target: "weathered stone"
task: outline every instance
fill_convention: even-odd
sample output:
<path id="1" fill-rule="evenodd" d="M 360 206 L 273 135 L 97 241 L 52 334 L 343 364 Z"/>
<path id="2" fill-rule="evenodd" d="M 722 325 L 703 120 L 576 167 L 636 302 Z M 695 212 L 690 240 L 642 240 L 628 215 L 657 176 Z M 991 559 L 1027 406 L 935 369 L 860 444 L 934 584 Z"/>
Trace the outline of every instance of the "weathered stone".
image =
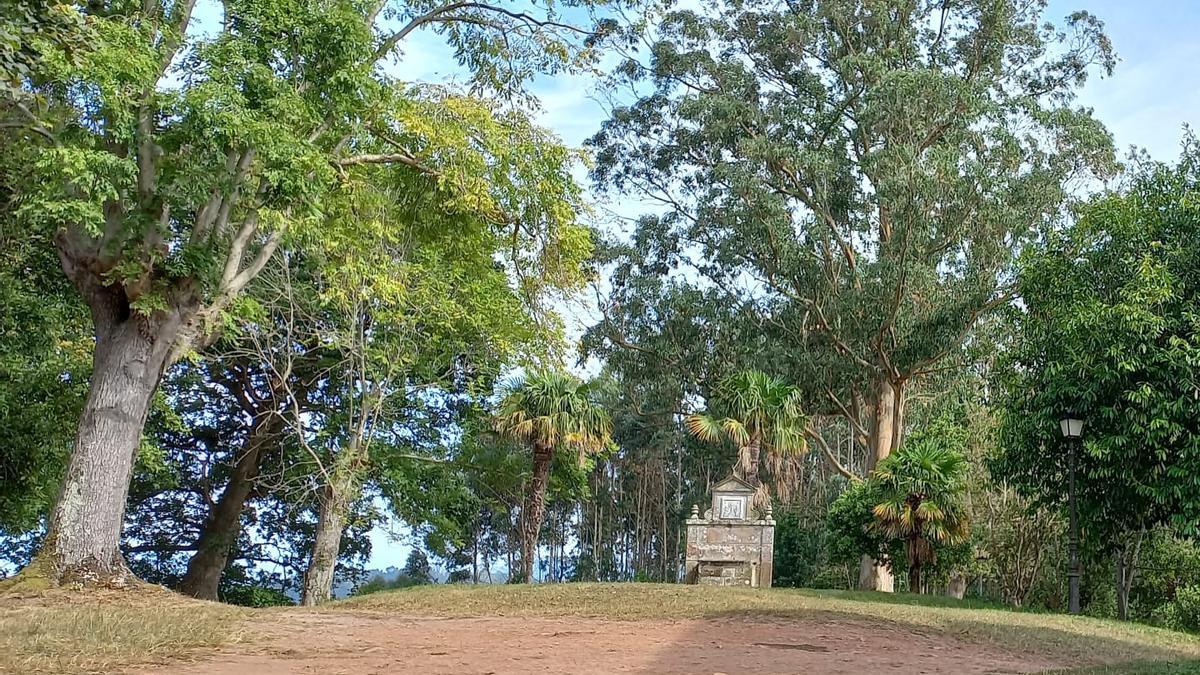
<path id="1" fill-rule="evenodd" d="M 692 516 L 687 521 L 687 536 L 685 578 L 686 583 L 706 585 L 769 587 L 772 581 L 774 521 L 769 509 L 759 518 L 750 512 L 754 487 L 735 477 L 729 477 L 712 489 L 712 505 L 702 517 L 698 517 L 699 507 L 693 507 Z"/>

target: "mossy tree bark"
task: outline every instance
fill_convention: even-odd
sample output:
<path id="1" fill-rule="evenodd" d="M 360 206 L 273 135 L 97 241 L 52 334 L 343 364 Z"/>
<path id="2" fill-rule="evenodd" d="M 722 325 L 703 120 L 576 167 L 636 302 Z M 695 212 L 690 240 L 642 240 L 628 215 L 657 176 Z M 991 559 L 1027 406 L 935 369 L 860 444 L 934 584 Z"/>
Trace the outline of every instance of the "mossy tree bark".
<path id="1" fill-rule="evenodd" d="M 319 509 L 313 546 L 302 584 L 301 606 L 314 606 L 331 600 L 335 570 L 340 549 L 343 530 L 353 501 L 361 494 L 362 470 L 367 458 L 360 443 L 356 442 L 340 454 L 319 495 Z"/>
<path id="2" fill-rule="evenodd" d="M 106 283 L 100 275 L 79 264 L 67 245 L 60 245 L 63 267 L 89 306 L 95 330 L 92 377 L 62 485 L 49 517 L 47 537 L 39 558 L 39 573 L 50 575 L 50 583 L 82 583 L 86 585 L 124 585 L 132 579 L 119 548 L 131 475 L 149 408 L 179 333 L 198 305 L 188 294 L 177 294 L 167 299 L 167 309 L 144 313 L 134 311 L 126 287 Z"/>

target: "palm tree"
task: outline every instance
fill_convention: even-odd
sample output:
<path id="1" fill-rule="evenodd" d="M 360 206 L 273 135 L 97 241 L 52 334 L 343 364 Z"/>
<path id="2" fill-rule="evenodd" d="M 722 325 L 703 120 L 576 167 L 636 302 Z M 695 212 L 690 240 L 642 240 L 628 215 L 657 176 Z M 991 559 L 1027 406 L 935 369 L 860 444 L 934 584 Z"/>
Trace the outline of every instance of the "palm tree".
<path id="1" fill-rule="evenodd" d="M 961 454 L 945 447 L 932 438 L 923 438 L 909 442 L 879 464 L 871 479 L 877 486 L 880 501 L 873 508 L 876 528 L 888 538 L 905 540 L 910 592 L 921 592 L 922 568 L 936 562 L 935 544 L 954 544 L 965 540 L 968 532 L 968 522 L 963 499 L 966 488 L 967 462 Z"/>
<path id="2" fill-rule="evenodd" d="M 570 448 L 577 451 L 577 461 L 582 461 L 586 455 L 598 452 L 610 444 L 612 425 L 608 413 L 595 402 L 591 386 L 566 373 L 548 370 L 535 370 L 509 384 L 493 422 L 495 430 L 502 435 L 529 444 L 533 455 L 533 474 L 522 511 L 521 522 L 521 580 L 527 583 L 532 579 L 534 554 L 545 508 L 546 490 L 554 452 Z"/>
<path id="3" fill-rule="evenodd" d="M 717 389 L 717 406 L 729 414 L 722 418 L 704 414 L 694 414 L 686 417 L 686 427 L 691 434 L 705 442 L 716 442 L 725 436 L 738 447 L 738 466 L 744 480 L 760 488 L 759 467 L 763 451 L 776 457 L 802 453 L 807 449 L 805 433 L 809 421 L 802 408 L 799 391 L 779 379 L 757 370 L 749 370 L 727 377 Z M 761 491 L 756 501 L 765 500 L 765 491 Z"/>

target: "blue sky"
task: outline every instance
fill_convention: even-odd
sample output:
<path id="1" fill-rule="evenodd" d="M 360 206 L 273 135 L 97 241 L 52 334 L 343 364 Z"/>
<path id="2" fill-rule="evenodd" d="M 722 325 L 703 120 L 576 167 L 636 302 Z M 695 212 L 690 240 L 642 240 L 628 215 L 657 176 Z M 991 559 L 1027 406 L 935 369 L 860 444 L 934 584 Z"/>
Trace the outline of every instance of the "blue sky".
<path id="1" fill-rule="evenodd" d="M 1156 1 L 1112 0 L 1085 3 L 1055 0 L 1050 5 L 1046 17 L 1056 19 L 1078 9 L 1085 9 L 1103 19 L 1120 61 L 1112 78 L 1092 79 L 1083 90 L 1079 102 L 1092 108 L 1113 134 L 1118 148 L 1123 151 L 1133 144 L 1146 150 L 1157 160 L 1173 160 L 1177 157 L 1184 124 L 1194 124 L 1200 116 L 1200 42 L 1196 38 L 1200 25 L 1200 3 L 1195 0 L 1160 0 Z"/>

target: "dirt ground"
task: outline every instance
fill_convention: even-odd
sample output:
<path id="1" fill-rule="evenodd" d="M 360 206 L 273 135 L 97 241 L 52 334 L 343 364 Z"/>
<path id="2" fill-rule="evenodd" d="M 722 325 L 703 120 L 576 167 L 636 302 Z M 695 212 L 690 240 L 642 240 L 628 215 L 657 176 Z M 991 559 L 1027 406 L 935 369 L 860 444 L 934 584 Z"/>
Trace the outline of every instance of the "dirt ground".
<path id="1" fill-rule="evenodd" d="M 818 620 L 730 618 L 666 621 L 618 621 L 579 618 L 539 619 L 498 617 L 455 619 L 406 617 L 381 614 L 290 613 L 253 628 L 266 634 L 251 646 L 234 647 L 191 659 L 187 663 L 150 666 L 131 671 L 140 674 L 232 675 L 419 673 L 423 674 L 628 673 L 764 674 L 769 673 L 1027 673 L 1066 665 L 1043 655 L 1008 653 L 986 645 L 956 641 L 943 635 L 927 635 L 901 627 L 840 619 Z"/>

